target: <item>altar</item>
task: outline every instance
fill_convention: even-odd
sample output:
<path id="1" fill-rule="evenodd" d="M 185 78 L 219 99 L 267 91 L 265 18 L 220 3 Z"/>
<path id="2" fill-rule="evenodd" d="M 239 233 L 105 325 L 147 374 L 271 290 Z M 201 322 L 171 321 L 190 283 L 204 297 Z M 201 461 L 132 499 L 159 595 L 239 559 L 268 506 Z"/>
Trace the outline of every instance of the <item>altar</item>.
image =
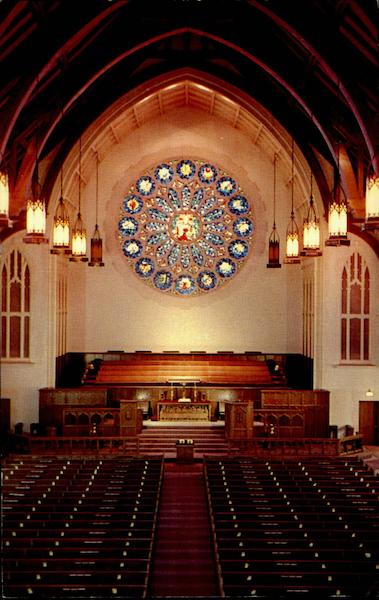
<path id="1" fill-rule="evenodd" d="M 157 407 L 157 416 L 158 420 L 168 420 L 177 421 L 181 420 L 200 421 L 209 421 L 211 418 L 211 402 L 175 402 L 169 401 L 167 402 L 158 402 Z"/>

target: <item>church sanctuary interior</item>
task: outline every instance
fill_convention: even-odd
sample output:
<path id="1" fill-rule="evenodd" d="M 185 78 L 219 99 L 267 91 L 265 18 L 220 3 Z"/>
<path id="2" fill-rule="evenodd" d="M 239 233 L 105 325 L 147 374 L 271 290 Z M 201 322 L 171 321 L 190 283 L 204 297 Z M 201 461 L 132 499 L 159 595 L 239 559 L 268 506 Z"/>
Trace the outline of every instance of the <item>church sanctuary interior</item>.
<path id="1" fill-rule="evenodd" d="M 375 0 L 0 0 L 0 208 L 1 345 L 0 442 L 2 486 L 1 517 L 1 597 L 7 599 L 200 598 L 323 599 L 379 599 L 379 4 Z"/>

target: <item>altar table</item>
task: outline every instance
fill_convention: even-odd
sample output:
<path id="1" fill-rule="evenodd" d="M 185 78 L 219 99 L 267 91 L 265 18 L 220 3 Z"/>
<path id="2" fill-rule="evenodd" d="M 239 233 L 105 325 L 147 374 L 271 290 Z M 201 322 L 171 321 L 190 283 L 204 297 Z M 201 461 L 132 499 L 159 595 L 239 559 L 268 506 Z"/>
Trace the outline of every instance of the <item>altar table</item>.
<path id="1" fill-rule="evenodd" d="M 158 420 L 190 420 L 194 421 L 205 420 L 210 420 L 211 416 L 211 402 L 160 402 L 157 404 L 158 412 Z"/>

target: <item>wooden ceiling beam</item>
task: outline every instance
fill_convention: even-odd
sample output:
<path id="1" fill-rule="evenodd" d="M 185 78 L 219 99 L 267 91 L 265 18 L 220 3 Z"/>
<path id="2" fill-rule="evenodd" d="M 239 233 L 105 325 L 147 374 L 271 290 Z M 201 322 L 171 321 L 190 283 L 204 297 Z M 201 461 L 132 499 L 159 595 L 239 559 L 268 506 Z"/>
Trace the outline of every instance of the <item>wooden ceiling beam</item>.
<path id="1" fill-rule="evenodd" d="M 66 55 L 83 39 L 99 26 L 100 22 L 129 1 L 127 0 L 118 0 L 110 5 L 85 25 L 66 41 L 64 45 L 57 49 L 35 77 L 22 89 L 14 100 L 13 110 L 6 120 L 7 125 L 2 131 L 0 125 L 0 156 L 4 155 L 5 149 L 12 131 L 19 116 L 25 107 L 33 92 L 40 82 L 56 65 L 62 55 Z"/>

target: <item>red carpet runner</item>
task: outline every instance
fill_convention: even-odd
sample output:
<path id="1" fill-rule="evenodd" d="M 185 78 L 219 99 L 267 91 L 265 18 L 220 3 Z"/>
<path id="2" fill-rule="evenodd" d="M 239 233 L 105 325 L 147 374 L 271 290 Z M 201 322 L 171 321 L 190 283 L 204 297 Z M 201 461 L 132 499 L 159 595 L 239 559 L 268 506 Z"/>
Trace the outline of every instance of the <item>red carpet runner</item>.
<path id="1" fill-rule="evenodd" d="M 152 568 L 152 579 L 150 597 L 164 597 L 168 596 L 185 597 L 219 597 L 216 568 L 213 555 L 207 505 L 202 463 L 180 464 L 166 462 L 163 483 L 160 510 Z"/>

